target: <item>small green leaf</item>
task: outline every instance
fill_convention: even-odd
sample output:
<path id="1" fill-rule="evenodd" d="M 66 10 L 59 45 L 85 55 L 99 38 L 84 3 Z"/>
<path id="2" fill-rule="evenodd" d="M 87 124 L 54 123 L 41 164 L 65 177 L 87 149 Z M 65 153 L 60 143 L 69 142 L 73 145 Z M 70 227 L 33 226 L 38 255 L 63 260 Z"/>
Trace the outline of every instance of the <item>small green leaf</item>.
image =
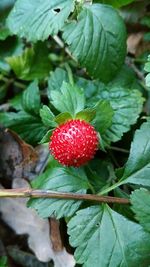
<path id="1" fill-rule="evenodd" d="M 92 102 L 95 103 L 99 100 L 97 99 L 101 99 L 109 101 L 114 113 L 112 120 L 112 124 L 106 131 L 102 136 L 102 137 L 106 143 L 115 142 L 121 139 L 122 135 L 129 130 L 131 125 L 135 123 L 139 115 L 142 110 L 143 104 L 144 99 L 139 91 L 134 89 L 130 90 L 126 88 L 117 86 L 114 87 L 108 86 L 104 88 L 100 84 L 99 86 L 97 82 L 98 89 L 97 96 L 96 94 L 93 98 L 91 97 L 89 101 L 90 106 Z"/>
<path id="2" fill-rule="evenodd" d="M 54 115 L 48 106 L 44 105 L 43 106 L 40 110 L 40 116 L 44 125 L 49 128 L 50 127 L 56 127 L 57 125 L 54 120 L 55 120 L 55 116 Z"/>
<path id="3" fill-rule="evenodd" d="M 69 84 L 65 82 L 63 82 L 62 86 L 60 90 L 61 91 L 51 91 L 51 95 L 52 103 L 55 108 L 61 112 L 68 112 L 73 115 L 74 115 L 83 109 L 84 109 L 85 98 L 84 97 L 84 93 L 82 89 L 77 87 L 77 86 Z"/>
<path id="4" fill-rule="evenodd" d="M 31 83 L 28 87 L 23 93 L 22 99 L 22 103 L 24 110 L 32 115 L 35 114 L 35 115 L 39 114 L 39 112 L 41 105 L 40 98 L 40 94 L 38 86 L 38 82 L 36 81 L 35 81 Z"/>
<path id="5" fill-rule="evenodd" d="M 119 15 L 117 11 L 110 6 L 99 4 L 93 4 L 84 6 L 76 21 L 71 22 L 64 27 L 63 37 L 74 57 L 77 58 L 80 64 L 87 69 L 88 73 L 94 78 L 98 78 L 105 82 L 112 80 L 119 70 L 123 63 L 125 58 L 126 52 L 126 33 L 125 26 L 122 19 Z"/>
<path id="6" fill-rule="evenodd" d="M 136 0 L 95 0 L 92 2 L 97 3 L 101 3 L 109 5 L 111 5 L 116 8 L 120 8 L 121 7 L 129 4 L 130 3 L 134 2 Z"/>
<path id="7" fill-rule="evenodd" d="M 132 209 L 135 214 L 136 214 L 136 218 L 144 228 L 146 231 L 150 232 L 150 193 L 147 189 L 141 188 L 141 189 L 133 191 L 131 195 L 131 199 Z"/>
<path id="8" fill-rule="evenodd" d="M 8 127 L 16 132 L 20 135 L 22 139 L 28 143 L 33 145 L 37 145 L 45 134 L 46 134 L 47 130 L 43 125 L 38 117 L 34 117 L 23 111 L 21 111 L 17 113 L 12 112 L 8 112 L 0 113 L 0 120 L 2 124 L 6 127 Z"/>
<path id="9" fill-rule="evenodd" d="M 50 138 L 54 129 L 52 129 L 48 131 L 43 137 L 39 143 L 41 144 L 48 143 L 50 140 Z"/>
<path id="10" fill-rule="evenodd" d="M 92 267 L 90 266 L 99 267 L 114 267 L 119 266 L 125 267 L 146 266 L 150 261 L 150 256 L 149 252 L 150 248 L 150 233 L 145 233 L 141 226 L 127 219 L 121 215 L 112 210 L 109 206 L 105 205 L 100 206 L 92 206 L 82 210 L 78 211 L 76 215 L 71 219 L 68 225 L 68 232 L 70 236 L 70 242 L 73 247 L 77 247 L 75 253 L 75 258 L 78 264 L 83 264 L 83 267 Z M 145 265 L 142 264 L 144 260 Z"/>
<path id="11" fill-rule="evenodd" d="M 49 72 L 51 69 L 51 64 L 48 58 L 49 53 L 48 49 L 44 43 L 39 42 L 30 48 L 26 48 L 22 54 L 18 56 L 7 57 L 6 61 L 10 66 L 13 70 L 18 78 L 25 80 L 41 79 L 47 76 L 48 76 Z"/>
<path id="12" fill-rule="evenodd" d="M 96 109 L 95 108 L 91 109 L 93 108 L 88 108 L 86 109 L 85 109 L 81 111 L 76 114 L 75 118 L 78 119 L 84 120 L 88 122 L 92 121 L 95 117 L 96 115 Z"/>
<path id="13" fill-rule="evenodd" d="M 131 146 L 130 153 L 128 160 L 125 166 L 124 172 L 122 178 L 123 182 L 121 183 L 129 183 L 142 185 L 146 186 L 150 186 L 150 178 L 149 180 L 150 174 L 150 121 L 143 123 L 140 129 L 136 130 L 133 141 Z"/>
<path id="14" fill-rule="evenodd" d="M 70 119 L 72 119 L 72 115 L 71 117 L 70 113 L 66 112 L 62 113 L 61 113 L 55 117 L 55 122 L 58 124 L 62 124 L 69 120 Z"/>
<path id="15" fill-rule="evenodd" d="M 20 38 L 24 37 L 31 41 L 45 40 L 51 35 L 56 35 L 63 26 L 69 15 L 74 8 L 74 4 L 73 0 L 45 0 L 44 2 L 41 0 L 31 0 L 33 1 L 28 0 L 24 1 L 25 0 L 17 0 L 8 18 L 7 23 L 10 30 L 13 34 L 17 34 Z"/>
<path id="16" fill-rule="evenodd" d="M 51 91 L 56 90 L 56 91 L 58 90 L 59 91 L 62 85 L 63 81 L 68 82 L 69 82 L 68 76 L 66 71 L 60 68 L 55 68 L 57 69 L 53 72 L 52 73 L 48 80 L 48 88 L 47 95 L 48 93 L 48 97 L 51 101 Z"/>
<path id="17" fill-rule="evenodd" d="M 86 193 L 86 191 L 89 187 L 89 184 L 86 176 L 82 168 L 74 168 L 57 166 L 53 166 L 53 162 L 51 162 L 50 166 L 51 166 L 47 171 L 38 177 L 37 178 L 33 183 L 33 187 L 36 188 L 43 189 L 47 190 L 46 189 L 58 192 L 67 192 Z M 69 200 L 49 199 L 44 199 L 38 198 L 40 199 L 31 199 L 28 204 L 29 207 L 36 209 L 40 216 L 45 218 L 50 216 L 53 215 L 59 218 L 66 216 L 68 217 L 72 216 L 77 209 L 78 209 L 82 202 L 82 201 Z"/>
<path id="18" fill-rule="evenodd" d="M 112 125 L 112 121 L 113 115 L 114 113 L 112 108 L 107 100 L 101 100 L 95 105 L 96 115 L 92 123 L 96 129 L 100 134 L 103 134 L 106 130 L 107 129 Z"/>

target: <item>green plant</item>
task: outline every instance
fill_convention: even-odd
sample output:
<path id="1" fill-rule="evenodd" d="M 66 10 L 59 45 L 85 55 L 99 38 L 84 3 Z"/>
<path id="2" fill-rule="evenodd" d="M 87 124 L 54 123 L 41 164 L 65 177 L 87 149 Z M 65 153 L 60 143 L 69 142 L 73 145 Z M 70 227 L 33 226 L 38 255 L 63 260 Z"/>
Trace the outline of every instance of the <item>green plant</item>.
<path id="1" fill-rule="evenodd" d="M 103 1 L 43 0 L 17 0 L 8 17 L 2 25 L 8 30 L 0 35 L 4 42 L 10 38 L 14 41 L 14 45 L 4 59 L 0 61 L 1 81 L 6 90 L 12 82 L 15 95 L 9 102 L 10 108 L 7 112 L 0 112 L 0 120 L 3 125 L 17 132 L 29 144 L 34 145 L 46 143 L 48 148 L 48 143 L 54 139 L 55 127 L 59 129 L 70 122 L 80 120 L 92 124 L 99 135 L 99 149 L 93 160 L 78 168 L 63 166 L 51 156 L 45 171 L 32 182 L 32 189 L 58 192 L 57 198 L 37 198 L 30 192 L 28 206 L 35 209 L 41 217 L 45 218 L 54 215 L 58 218 L 64 217 L 67 223 L 70 245 L 76 248 L 75 253 L 76 262 L 86 267 L 115 267 L 120 266 L 124 267 L 147 266 L 150 262 L 150 226 L 149 221 L 150 215 L 150 122 L 148 113 L 143 113 L 143 106 L 149 84 L 149 73 L 146 79 L 147 83 L 143 88 L 132 69 L 125 64 L 127 35 L 125 24 L 116 7 L 120 7 L 134 1 Z M 93 203 L 95 195 L 105 197 L 99 201 L 108 203 Z M 86 194 L 92 194 L 90 201 L 86 202 Z M 144 69 L 150 72 L 149 61 Z M 71 200 L 67 200 L 67 194 L 72 194 Z M 4 99 L 2 87 L 0 97 Z M 52 154 L 58 159 L 53 150 L 51 145 Z M 117 142 L 117 147 L 111 144 Z M 82 163 L 86 163 L 85 159 Z"/>

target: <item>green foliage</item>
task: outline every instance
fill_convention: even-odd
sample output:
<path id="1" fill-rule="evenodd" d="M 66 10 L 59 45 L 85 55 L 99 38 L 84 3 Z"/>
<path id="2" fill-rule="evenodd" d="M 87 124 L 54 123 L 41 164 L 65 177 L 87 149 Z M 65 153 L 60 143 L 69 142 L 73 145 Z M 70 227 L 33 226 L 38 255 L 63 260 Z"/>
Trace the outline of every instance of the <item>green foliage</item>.
<path id="1" fill-rule="evenodd" d="M 105 82 L 109 81 L 116 75 L 124 61 L 126 52 L 126 47 L 125 43 L 126 37 L 125 27 L 121 18 L 115 10 L 108 6 L 97 4 L 92 4 L 94 5 L 85 6 L 81 12 L 78 17 L 77 22 L 72 22 L 65 26 L 63 36 L 64 39 L 67 43 L 74 57 L 76 57 L 81 65 L 85 67 L 90 75 L 95 78 L 98 78 Z"/>
<path id="2" fill-rule="evenodd" d="M 17 113 L 13 112 L 8 112 L 0 113 L 0 120 L 2 124 L 6 127 L 8 127 L 15 131 L 27 142 L 33 144 L 33 145 L 38 143 L 46 133 L 47 131 L 46 129 L 38 118 L 39 117 L 35 117 L 23 111 L 21 111 Z"/>
<path id="3" fill-rule="evenodd" d="M 73 247 L 77 247 L 75 253 L 75 257 L 77 262 L 83 264 L 83 266 L 88 267 L 94 266 L 95 267 L 104 266 L 102 267 L 110 266 L 108 267 L 121 266 L 129 266 L 133 267 L 139 264 L 142 266 L 143 260 L 148 263 L 150 260 L 149 250 L 150 248 L 150 235 L 143 230 L 142 227 L 135 223 L 128 220 L 124 217 L 111 209 L 106 204 L 101 206 L 94 206 L 78 211 L 76 215 L 71 219 L 68 225 L 68 232 L 70 236 L 70 242 Z"/>
<path id="4" fill-rule="evenodd" d="M 99 86 L 99 98 L 110 101 L 110 104 L 112 107 L 114 114 L 111 127 L 108 129 L 103 137 L 104 138 L 106 142 L 115 142 L 121 139 L 122 135 L 130 129 L 131 125 L 135 123 L 138 117 L 142 110 L 143 104 L 144 99 L 143 98 L 138 90 L 130 90 L 126 88 L 122 87 L 115 87 L 117 86 L 112 87 L 108 86 L 103 90 L 101 90 L 101 86 Z"/>
<path id="5" fill-rule="evenodd" d="M 69 78 L 68 77 L 67 72 L 60 68 L 56 68 L 56 70 L 52 73 L 51 74 L 48 80 L 48 91 L 47 89 L 48 98 L 51 99 L 51 91 L 54 90 L 60 90 L 60 89 L 62 85 L 63 81 L 69 82 Z"/>
<path id="6" fill-rule="evenodd" d="M 39 110 L 41 105 L 39 88 L 38 87 L 38 83 L 39 82 L 35 81 L 31 83 L 28 88 L 24 91 L 22 99 L 22 105 L 25 111 L 31 114 L 31 115 L 33 114 L 37 115 L 39 112 Z"/>
<path id="7" fill-rule="evenodd" d="M 146 231 L 150 232 L 150 192 L 146 189 L 142 188 L 138 190 L 136 190 L 134 191 L 131 196 L 132 209 L 135 213 L 136 215 L 136 219 L 139 220 L 140 223 Z"/>
<path id="8" fill-rule="evenodd" d="M 122 17 L 130 18 L 129 23 L 132 30 L 132 21 L 148 27 L 150 22 L 149 17 L 144 15 L 148 7 L 147 0 L 140 3 L 135 3 L 117 11 L 117 9 L 135 1 L 131 0 L 95 0 L 91 1 L 61 0 L 5 0 L 0 2 L 0 102 L 0 124 L 11 129 L 20 135 L 23 140 L 34 146 L 45 143 L 49 154 L 48 144 L 53 131 L 60 125 L 71 119 L 79 119 L 87 121 L 96 129 L 99 140 L 99 145 L 94 158 L 84 166 L 77 168 L 61 166 L 50 156 L 43 172 L 30 182 L 33 189 L 41 189 L 44 193 L 48 190 L 62 193 L 99 194 L 122 198 L 130 199 L 130 203 L 123 205 L 119 203 L 108 205 L 87 201 L 52 198 L 30 198 L 27 206 L 36 210 L 41 217 L 46 218 L 53 216 L 57 218 L 64 218 L 68 226 L 68 232 L 70 236 L 70 245 L 75 248 L 75 260 L 84 267 L 133 267 L 137 266 L 146 267 L 150 264 L 150 191 L 150 127 L 149 110 L 150 63 L 147 50 L 141 57 L 127 56 L 127 65 L 125 65 L 126 51 L 126 28 Z M 18 253 L 14 250 L 14 254 L 8 255 L 13 258 L 16 264 L 48 266 L 48 263 L 40 263 L 31 255 L 26 262 L 26 255 L 22 252 Z M 7 258 L 2 257 L 0 261 L 0 266 L 7 266 Z M 144 7 L 143 18 L 137 13 Z M 150 38 L 147 31 L 144 38 Z M 143 76 L 146 72 L 145 83 L 143 81 Z M 118 142 L 114 146 L 113 142 Z"/>
<path id="9" fill-rule="evenodd" d="M 4 267 L 8 267 L 7 257 L 5 256 L 1 256 L 0 259 L 0 266 Z"/>
<path id="10" fill-rule="evenodd" d="M 44 125 L 47 127 L 51 126 L 52 127 L 56 127 L 57 124 L 56 124 L 54 120 L 55 118 L 54 114 L 53 113 L 48 106 L 44 105 L 43 106 L 40 110 L 40 116 Z"/>
<path id="11" fill-rule="evenodd" d="M 93 120 L 96 115 L 96 108 L 95 107 L 93 108 L 88 108 L 78 112 L 75 117 L 77 119 L 81 119 L 89 122 Z"/>
<path id="12" fill-rule="evenodd" d="M 6 60 L 7 62 L 15 73 L 18 78 L 25 80 L 32 80 L 37 78 L 40 79 L 46 77 L 51 69 L 51 64 L 49 59 L 48 58 L 48 49 L 46 45 L 40 42 L 39 42 L 30 48 L 26 48 L 22 54 L 17 56 L 7 57 Z"/>
<path id="13" fill-rule="evenodd" d="M 111 5 L 116 8 L 118 8 L 129 4 L 130 3 L 134 2 L 136 0 L 94 0 L 93 2 L 106 4 Z"/>
<path id="14" fill-rule="evenodd" d="M 125 183 L 129 183 L 141 185 L 146 186 L 150 186 L 150 181 L 149 177 L 150 173 L 150 140 L 149 136 L 150 130 L 150 121 L 143 123 L 140 129 L 135 131 L 135 135 L 133 141 L 131 145 L 130 154 L 127 163 L 126 163 L 122 179 L 124 184 Z"/>
<path id="15" fill-rule="evenodd" d="M 51 95 L 52 103 L 55 108 L 61 112 L 68 112 L 72 114 L 73 116 L 84 108 L 85 99 L 83 90 L 79 88 L 76 86 L 63 82 L 62 87 L 61 85 L 60 91 L 56 90 L 55 91 L 51 91 Z"/>
<path id="16" fill-rule="evenodd" d="M 55 166 L 55 163 L 51 162 L 51 167 L 49 167 L 47 171 L 41 175 L 33 182 L 33 188 L 47 189 L 58 192 L 67 192 L 82 193 L 86 193 L 86 191 L 89 187 L 89 184 L 85 173 L 82 169 L 68 168 L 70 167 Z M 28 202 L 28 206 L 32 208 L 36 209 L 40 216 L 44 218 L 49 216 L 54 215 L 58 218 L 65 216 L 69 217 L 73 215 L 76 210 L 78 209 L 82 202 L 82 201 L 69 200 L 49 199 L 33 199 Z"/>
<path id="17" fill-rule="evenodd" d="M 39 115 L 41 105 L 39 88 L 38 87 L 38 83 L 36 80 L 31 83 L 23 93 L 21 97 L 21 104 L 18 110 L 18 112 L 4 112 L 0 113 L 0 120 L 2 124 L 6 127 L 10 127 L 11 129 L 15 131 L 27 142 L 34 144 L 38 143 L 43 137 L 46 134 L 47 130 L 41 119 Z"/>
<path id="18" fill-rule="evenodd" d="M 48 143 L 50 140 L 50 138 L 54 129 L 50 129 L 52 130 L 48 130 L 44 136 L 42 138 L 39 143 L 41 144 Z"/>
<path id="19" fill-rule="evenodd" d="M 111 106 L 109 101 L 105 100 L 99 100 L 96 104 L 95 106 L 96 114 L 95 118 L 93 119 L 92 123 L 97 131 L 101 134 L 105 133 L 106 130 L 112 125 L 113 111 L 112 107 Z"/>
<path id="20" fill-rule="evenodd" d="M 147 87 L 150 88 L 150 55 L 148 57 L 148 61 L 145 65 L 145 68 L 144 68 L 147 73 L 148 71 L 149 74 L 146 75 L 146 79 L 145 77 Z"/>
<path id="21" fill-rule="evenodd" d="M 10 14 L 8 18 L 8 26 L 11 32 L 20 36 L 20 37 L 24 37 L 31 41 L 45 40 L 50 36 L 48 35 L 53 35 L 57 34 L 59 30 L 63 27 L 64 23 L 73 9 L 73 0 L 45 0 L 44 2 L 41 0 L 31 0 L 33 1 L 27 0 L 28 1 L 21 0 L 17 0 L 15 5 Z"/>
<path id="22" fill-rule="evenodd" d="M 70 113 L 66 112 L 62 113 L 61 113 L 55 117 L 55 121 L 58 125 L 61 124 L 62 124 L 71 119 L 73 119 Z"/>
<path id="23" fill-rule="evenodd" d="M 98 126 L 97 130 L 102 133 L 102 137 L 105 141 L 106 144 L 120 140 L 123 134 L 129 130 L 131 125 L 135 123 L 140 113 L 141 113 L 144 99 L 139 91 L 134 89 L 135 88 L 139 89 L 139 86 L 135 79 L 135 75 L 125 67 L 123 67 L 121 71 L 116 78 L 106 85 L 98 81 L 92 81 L 77 77 L 74 78 L 75 82 L 78 86 L 83 88 L 86 98 L 86 106 L 89 108 L 96 108 L 93 106 L 97 106 L 96 110 L 97 118 L 93 121 L 96 126 L 96 119 Z M 68 77 L 66 72 L 59 68 L 54 72 L 53 72 L 49 79 L 48 94 L 50 98 L 50 92 L 55 90 L 55 94 L 59 94 L 56 92 L 59 91 L 62 84 L 64 80 L 68 82 Z M 61 101 L 59 97 L 57 101 Z"/>

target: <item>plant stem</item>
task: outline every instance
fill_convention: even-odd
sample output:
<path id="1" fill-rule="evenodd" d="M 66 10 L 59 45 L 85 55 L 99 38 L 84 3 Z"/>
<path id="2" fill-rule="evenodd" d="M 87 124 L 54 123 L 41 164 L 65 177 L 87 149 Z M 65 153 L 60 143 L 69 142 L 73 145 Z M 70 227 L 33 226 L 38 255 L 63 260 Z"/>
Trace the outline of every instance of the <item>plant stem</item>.
<path id="1" fill-rule="evenodd" d="M 1 80 L 7 84 L 8 85 L 13 84 L 13 82 L 15 86 L 19 88 L 24 89 L 26 88 L 26 85 L 25 85 L 20 82 L 16 81 L 12 78 L 9 78 L 2 76 L 1 75 L 0 80 Z"/>
<path id="2" fill-rule="evenodd" d="M 129 154 L 129 150 L 126 149 L 113 146 L 108 147 L 112 150 L 120 152 Z"/>
<path id="3" fill-rule="evenodd" d="M 64 48 L 65 51 L 68 56 L 76 62 L 78 61 L 72 56 L 72 55 L 68 48 L 65 48 L 65 45 L 63 41 L 56 35 L 54 36 L 53 37 L 53 38 L 55 41 L 60 47 L 60 48 Z"/>
<path id="4" fill-rule="evenodd" d="M 29 198 L 27 197 L 36 198 L 47 198 L 66 199 L 92 201 L 103 203 L 113 203 L 128 204 L 130 203 L 129 199 L 124 198 L 120 198 L 107 196 L 102 196 L 90 194 L 80 194 L 72 193 L 58 192 L 47 190 L 41 190 L 23 189 L 0 189 L 0 198 L 10 197 L 13 198 Z"/>
<path id="5" fill-rule="evenodd" d="M 103 195 L 113 190 L 123 184 L 123 182 L 122 181 L 118 181 L 118 182 L 109 187 L 98 193 L 98 195 Z"/>

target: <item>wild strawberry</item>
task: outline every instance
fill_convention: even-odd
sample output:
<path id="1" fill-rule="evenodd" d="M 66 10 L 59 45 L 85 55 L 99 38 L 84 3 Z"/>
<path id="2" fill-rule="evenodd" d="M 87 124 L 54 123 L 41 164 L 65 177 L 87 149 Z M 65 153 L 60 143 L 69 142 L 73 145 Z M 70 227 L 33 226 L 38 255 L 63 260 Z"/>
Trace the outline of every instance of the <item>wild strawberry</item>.
<path id="1" fill-rule="evenodd" d="M 78 167 L 84 164 L 88 161 L 93 158 L 98 146 L 98 137 L 97 133 L 92 125 L 83 120 L 77 119 L 73 119 L 75 120 L 70 120 L 63 124 L 59 126 L 54 130 L 50 139 L 49 148 L 51 153 L 54 157 L 56 159 L 63 165 L 70 166 Z"/>

